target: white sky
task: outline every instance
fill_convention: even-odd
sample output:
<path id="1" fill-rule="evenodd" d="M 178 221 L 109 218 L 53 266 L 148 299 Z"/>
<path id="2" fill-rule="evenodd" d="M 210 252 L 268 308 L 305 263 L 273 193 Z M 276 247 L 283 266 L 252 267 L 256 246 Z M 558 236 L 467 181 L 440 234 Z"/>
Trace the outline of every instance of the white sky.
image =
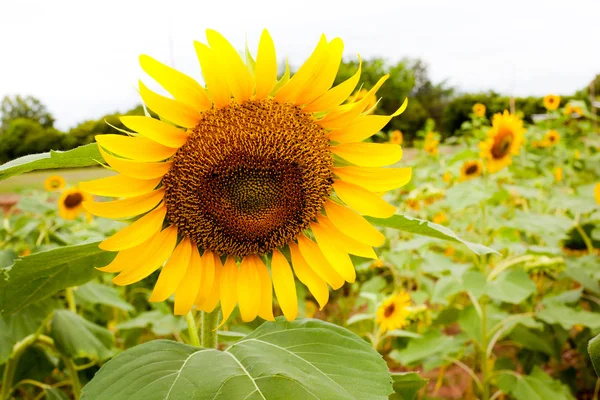
<path id="1" fill-rule="evenodd" d="M 277 47 L 278 57 L 289 56 L 292 65 L 299 65 L 311 51 L 323 31 L 329 37 L 339 36 L 344 40 L 346 55 L 360 53 L 362 57 L 383 56 L 393 61 L 405 56 L 421 58 L 427 62 L 434 82 L 445 79 L 462 91 L 496 90 L 502 93 L 518 95 L 542 95 L 552 92 L 570 94 L 588 83 L 596 73 L 600 73 L 600 28 L 596 22 L 600 11 L 600 0 L 505 0 L 501 1 L 471 0 L 335 0 L 218 0 L 172 1 L 134 0 L 0 0 L 0 97 L 9 94 L 33 95 L 41 99 L 55 116 L 59 128 L 66 129 L 81 121 L 131 107 L 139 102 L 135 88 L 138 77 L 150 82 L 138 66 L 137 55 L 146 53 L 197 78 L 200 74 L 193 46 L 193 40 L 205 41 L 204 30 L 209 27 L 220 31 L 239 49 L 243 49 L 246 38 L 254 51 L 262 29 L 269 28 Z"/>

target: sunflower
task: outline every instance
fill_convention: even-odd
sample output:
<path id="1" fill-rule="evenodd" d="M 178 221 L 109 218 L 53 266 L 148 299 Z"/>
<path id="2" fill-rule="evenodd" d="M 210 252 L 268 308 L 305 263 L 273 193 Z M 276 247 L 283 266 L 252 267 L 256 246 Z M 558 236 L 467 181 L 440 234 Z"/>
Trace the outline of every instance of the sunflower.
<path id="1" fill-rule="evenodd" d="M 464 181 L 480 176 L 482 172 L 483 166 L 481 160 L 473 160 L 464 162 L 461 168 L 460 177 L 460 181 Z"/>
<path id="2" fill-rule="evenodd" d="M 555 179 L 557 182 L 561 182 L 563 178 L 563 170 L 561 167 L 557 167 L 556 169 L 555 167 L 554 173 L 553 171 Z"/>
<path id="3" fill-rule="evenodd" d="M 583 115 L 583 111 L 581 107 L 577 106 L 574 106 L 570 104 L 567 104 L 564 109 L 564 114 L 568 116 L 572 116 L 574 115 L 577 117 Z"/>
<path id="4" fill-rule="evenodd" d="M 555 130 L 550 130 L 545 134 L 543 143 L 549 144 L 548 145 L 543 147 L 553 146 L 557 144 L 560 140 L 560 134 Z"/>
<path id="5" fill-rule="evenodd" d="M 419 211 L 421 209 L 420 202 L 418 199 L 407 199 L 406 202 L 407 207 L 415 211 Z"/>
<path id="6" fill-rule="evenodd" d="M 391 132 L 389 142 L 393 144 L 401 145 L 403 142 L 403 133 L 399 130 L 395 130 Z"/>
<path id="7" fill-rule="evenodd" d="M 448 218 L 444 212 L 439 212 L 433 216 L 433 220 L 432 221 L 437 224 L 442 224 L 448 221 Z"/>
<path id="8" fill-rule="evenodd" d="M 404 291 L 401 291 L 385 300 L 378 309 L 376 313 L 376 320 L 382 331 L 382 332 L 391 331 L 402 328 L 406 325 L 408 317 L 410 313 L 410 308 L 411 302 L 410 295 Z"/>
<path id="9" fill-rule="evenodd" d="M 551 94 L 544 96 L 543 103 L 545 108 L 550 111 L 555 110 L 559 107 L 560 103 L 560 96 L 552 94 Z"/>
<path id="10" fill-rule="evenodd" d="M 476 103 L 473 107 L 472 109 L 474 114 L 479 117 L 484 117 L 486 112 L 486 106 L 480 103 Z"/>
<path id="11" fill-rule="evenodd" d="M 65 179 L 62 177 L 57 175 L 53 175 L 45 179 L 44 184 L 45 190 L 48 191 L 56 191 L 65 188 L 66 184 Z"/>
<path id="12" fill-rule="evenodd" d="M 75 187 L 64 190 L 58 200 L 59 215 L 63 218 L 69 220 L 73 220 L 86 211 L 83 206 L 83 202 L 93 201 L 93 196 Z M 88 213 L 85 213 L 88 219 L 92 216 Z"/>
<path id="13" fill-rule="evenodd" d="M 442 177 L 443 181 L 447 183 L 450 183 L 452 181 L 453 177 L 451 173 L 449 172 L 445 172 Z"/>
<path id="14" fill-rule="evenodd" d="M 438 150 L 439 141 L 435 139 L 426 139 L 424 143 L 424 150 L 429 154 L 434 156 L 438 155 L 439 149 Z"/>
<path id="15" fill-rule="evenodd" d="M 594 197 L 599 206 L 600 204 L 600 182 L 596 184 L 594 190 Z"/>
<path id="16" fill-rule="evenodd" d="M 261 35 L 256 59 L 244 63 L 233 46 L 217 31 L 207 30 L 207 44 L 194 42 L 206 86 L 146 55 L 139 57 L 142 68 L 174 97 L 157 95 L 140 82 L 139 90 L 145 105 L 161 117 L 122 116 L 123 125 L 136 132 L 131 137 L 107 134 L 95 137 L 106 162 L 121 175 L 84 183 L 81 188 L 94 194 L 123 198 L 107 202 L 85 202 L 84 207 L 94 215 L 116 219 L 142 216 L 130 225 L 101 243 L 100 248 L 118 253 L 114 261 L 100 270 L 120 273 L 112 281 L 118 285 L 131 285 L 163 267 L 149 301 L 162 302 L 174 294 L 176 315 L 186 314 L 193 306 L 210 313 L 220 301 L 224 323 L 238 305 L 243 321 L 253 321 L 257 316 L 273 321 L 272 300 L 273 287 L 280 306 L 288 321 L 296 318 L 298 310 L 294 275 L 310 289 L 321 308 L 329 301 L 329 286 L 336 290 L 346 282 L 354 282 L 356 274 L 349 254 L 378 259 L 372 247 L 383 245 L 385 237 L 359 214 L 385 218 L 395 214 L 395 207 L 382 200 L 380 193 L 405 185 L 411 178 L 411 168 L 381 168 L 401 160 L 401 147 L 393 144 L 362 143 L 405 109 L 406 102 L 393 115 L 366 115 L 372 98 L 388 77 L 384 76 L 361 100 L 343 104 L 359 82 L 361 65 L 353 76 L 331 89 L 342 58 L 343 44 L 339 37 L 329 41 L 323 35 L 311 56 L 290 79 L 289 70 L 277 81 L 277 57 L 272 39 L 266 29 Z"/>
<path id="17" fill-rule="evenodd" d="M 490 173 L 494 173 L 504 168 L 512 163 L 512 155 L 518 154 L 522 143 L 525 130 L 521 119 L 505 110 L 503 114 L 498 113 L 493 116 L 492 125 L 488 132 L 488 139 L 479 144 L 481 157 L 487 160 L 486 165 L 487 169 Z"/>

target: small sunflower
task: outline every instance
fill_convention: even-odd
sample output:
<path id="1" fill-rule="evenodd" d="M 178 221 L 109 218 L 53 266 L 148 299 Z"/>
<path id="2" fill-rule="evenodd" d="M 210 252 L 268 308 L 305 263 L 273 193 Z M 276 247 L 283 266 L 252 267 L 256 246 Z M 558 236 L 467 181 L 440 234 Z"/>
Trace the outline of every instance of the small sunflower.
<path id="1" fill-rule="evenodd" d="M 479 117 L 484 117 L 486 113 L 486 106 L 480 103 L 476 103 L 473 107 L 472 109 L 474 114 Z"/>
<path id="2" fill-rule="evenodd" d="M 463 181 L 468 180 L 480 176 L 482 173 L 483 166 L 481 160 L 474 160 L 470 161 L 465 161 L 461 167 L 460 180 Z"/>
<path id="3" fill-rule="evenodd" d="M 560 140 L 560 134 L 555 130 L 550 130 L 545 134 L 543 143 L 547 143 L 550 147 L 551 146 L 557 145 Z M 544 146 L 544 147 L 548 147 L 549 146 Z"/>
<path id="4" fill-rule="evenodd" d="M 578 117 L 584 114 L 582 108 L 578 106 L 574 106 L 570 104 L 567 104 L 564 109 L 564 114 L 572 117 L 574 114 L 577 118 Z"/>
<path id="5" fill-rule="evenodd" d="M 64 178 L 58 175 L 54 175 L 49 177 L 45 179 L 44 184 L 45 190 L 48 191 L 55 191 L 63 189 L 66 186 L 66 182 Z"/>
<path id="6" fill-rule="evenodd" d="M 417 199 L 407 199 L 406 202 L 407 207 L 415 211 L 419 211 L 421 207 L 420 205 L 420 201 Z"/>
<path id="7" fill-rule="evenodd" d="M 551 94 L 544 96 L 543 103 L 545 108 L 550 111 L 556 110 L 559 107 L 560 103 L 560 96 L 552 94 Z"/>
<path id="8" fill-rule="evenodd" d="M 556 169 L 555 167 L 554 173 L 553 171 L 555 179 L 557 182 L 561 182 L 563 178 L 563 170 L 561 167 L 557 167 Z"/>
<path id="9" fill-rule="evenodd" d="M 597 203 L 600 205 L 600 182 L 596 184 L 594 190 L 594 197 Z"/>
<path id="10" fill-rule="evenodd" d="M 433 216 L 433 222 L 437 224 L 442 224 L 448 221 L 448 219 L 447 215 L 443 212 L 439 212 Z"/>
<path id="11" fill-rule="evenodd" d="M 401 291 L 385 300 L 380 306 L 376 313 L 376 320 L 382 331 L 382 332 L 391 331 L 404 327 L 407 323 L 407 318 L 410 314 L 410 308 L 411 302 L 410 295 L 404 291 Z"/>
<path id="12" fill-rule="evenodd" d="M 443 181 L 447 183 L 451 182 L 453 177 L 451 173 L 449 172 L 445 172 L 442 177 Z"/>
<path id="13" fill-rule="evenodd" d="M 93 201 L 93 196 L 75 187 L 63 191 L 58 201 L 59 214 L 63 219 L 72 220 L 78 217 L 81 213 L 85 213 L 86 211 L 83 206 L 83 202 Z M 89 220 L 90 214 L 86 212 L 86 215 Z"/>
<path id="14" fill-rule="evenodd" d="M 518 154 L 522 143 L 525 130 L 521 119 L 505 110 L 503 114 L 498 113 L 493 116 L 492 125 L 488 132 L 488 139 L 479 144 L 481 157 L 487 160 L 486 165 L 487 169 L 490 173 L 494 173 L 504 168 L 512 163 L 512 155 Z"/>
<path id="15" fill-rule="evenodd" d="M 399 130 L 395 130 L 391 132 L 389 142 L 393 144 L 401 145 L 403 142 L 403 133 Z"/>
<path id="16" fill-rule="evenodd" d="M 359 214 L 385 218 L 395 214 L 395 207 L 384 201 L 379 194 L 405 185 L 411 178 L 411 168 L 382 168 L 402 159 L 402 147 L 392 144 L 362 143 L 405 109 L 406 102 L 392 115 L 367 115 L 376 92 L 389 76 L 385 76 L 359 100 L 343 104 L 360 81 L 361 65 L 352 77 L 332 88 L 344 52 L 342 39 L 327 40 L 324 34 L 310 57 L 290 79 L 289 70 L 277 81 L 277 59 L 273 41 L 266 29 L 261 35 L 256 59 L 245 64 L 234 47 L 217 31 L 207 30 L 207 44 L 194 42 L 206 86 L 146 55 L 139 57 L 142 68 L 174 97 L 165 97 L 153 92 L 140 82 L 140 94 L 147 107 L 161 117 L 122 116 L 123 125 L 138 133 L 131 137 L 106 134 L 95 137 L 106 162 L 121 175 L 83 183 L 82 189 L 98 195 L 123 198 L 107 202 L 85 202 L 85 208 L 97 216 L 118 219 L 142 216 L 129 226 L 101 243 L 100 248 L 118 253 L 114 261 L 100 270 L 120 273 L 112 281 L 118 285 L 135 284 L 163 266 L 149 301 L 162 302 L 174 294 L 176 315 L 186 314 L 193 306 L 210 313 L 220 301 L 224 323 L 238 305 L 243 321 L 253 321 L 257 316 L 273 321 L 272 300 L 273 288 L 286 319 L 293 320 L 299 312 L 293 274 L 307 286 L 322 308 L 328 302 L 329 288 L 338 289 L 346 282 L 355 282 L 356 273 L 349 254 L 378 259 L 373 249 L 386 241 L 384 235 Z M 334 155 L 346 161 L 342 166 Z"/>
<path id="17" fill-rule="evenodd" d="M 435 139 L 426 139 L 424 143 L 424 150 L 429 154 L 434 156 L 438 155 L 439 151 L 438 144 L 439 146 L 439 141 Z"/>

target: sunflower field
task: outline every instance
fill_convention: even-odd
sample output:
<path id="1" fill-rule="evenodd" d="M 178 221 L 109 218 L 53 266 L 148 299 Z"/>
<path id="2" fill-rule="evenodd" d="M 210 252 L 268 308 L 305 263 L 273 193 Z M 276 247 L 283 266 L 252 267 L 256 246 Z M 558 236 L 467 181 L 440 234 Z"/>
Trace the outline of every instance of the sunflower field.
<path id="1" fill-rule="evenodd" d="M 274 41 L 265 29 L 257 48 L 242 55 L 219 32 L 207 30 L 205 43 L 193 42 L 203 77 L 203 84 L 147 55 L 139 56 L 145 82 L 153 80 L 166 91 L 158 93 L 139 81 L 145 115 L 121 116 L 114 133 L 96 135 L 95 142 L 69 150 L 27 155 L 0 165 L 2 218 L 0 237 L 0 400 L 21 399 L 151 400 L 158 399 L 412 400 L 416 399 L 545 400 L 600 399 L 600 138 L 594 98 L 589 102 L 548 95 L 537 105 L 545 110 L 527 123 L 518 107 L 491 114 L 484 103 L 473 104 L 469 118 L 452 137 L 442 136 L 430 119 L 407 146 L 402 131 L 390 127 L 411 105 L 411 98 L 388 99 L 394 110 L 383 110 L 377 93 L 390 77 L 386 74 L 365 85 L 360 58 L 342 80 L 338 78 L 344 42 L 322 36 L 309 58 L 294 72 L 279 69 Z"/>

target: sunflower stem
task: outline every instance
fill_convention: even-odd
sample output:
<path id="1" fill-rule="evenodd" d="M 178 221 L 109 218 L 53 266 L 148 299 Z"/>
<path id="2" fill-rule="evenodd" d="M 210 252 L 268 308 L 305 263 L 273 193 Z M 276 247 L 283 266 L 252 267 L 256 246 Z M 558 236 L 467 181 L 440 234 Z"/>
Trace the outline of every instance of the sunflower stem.
<path id="1" fill-rule="evenodd" d="M 73 312 L 73 313 L 77 313 L 76 304 L 73 292 L 73 288 L 70 287 L 65 289 L 65 295 L 67 302 L 69 310 Z"/>
<path id="2" fill-rule="evenodd" d="M 209 313 L 201 310 L 201 347 L 208 348 L 217 348 L 218 341 L 217 340 L 217 328 L 219 319 L 220 309 L 221 308 L 217 308 Z"/>
<path id="3" fill-rule="evenodd" d="M 190 339 L 191 345 L 195 347 L 201 347 L 201 345 L 200 340 L 198 335 L 198 331 L 192 311 L 191 310 L 186 314 L 185 318 L 188 326 L 188 331 Z"/>

